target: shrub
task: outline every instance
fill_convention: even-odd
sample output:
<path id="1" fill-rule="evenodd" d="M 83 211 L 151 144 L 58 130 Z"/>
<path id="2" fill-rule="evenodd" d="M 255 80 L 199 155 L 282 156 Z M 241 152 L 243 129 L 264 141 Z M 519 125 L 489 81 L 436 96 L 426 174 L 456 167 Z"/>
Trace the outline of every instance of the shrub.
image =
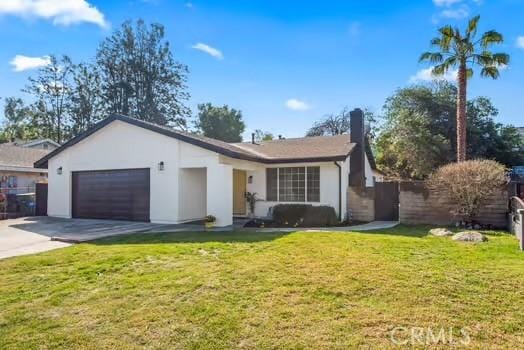
<path id="1" fill-rule="evenodd" d="M 212 223 L 216 222 L 216 217 L 213 215 L 207 215 L 204 220 L 207 223 Z"/>
<path id="2" fill-rule="evenodd" d="M 337 224 L 338 222 L 337 216 L 334 208 L 329 206 L 315 206 L 307 204 L 277 204 L 273 209 L 273 219 L 277 225 L 310 227 L 315 226 L 332 226 Z"/>
<path id="3" fill-rule="evenodd" d="M 449 196 L 454 205 L 451 209 L 453 214 L 460 217 L 465 221 L 472 221 L 477 214 L 479 210 L 493 194 L 501 189 L 503 185 L 507 183 L 506 169 L 503 165 L 495 161 L 489 160 L 472 160 L 445 165 L 436 170 L 430 177 L 428 184 L 431 189 L 445 193 Z"/>
<path id="4" fill-rule="evenodd" d="M 317 226 L 321 227 L 326 226 L 335 226 L 338 222 L 338 218 L 334 208 L 330 206 L 312 206 L 307 209 L 304 217 L 303 226 L 312 227 Z"/>

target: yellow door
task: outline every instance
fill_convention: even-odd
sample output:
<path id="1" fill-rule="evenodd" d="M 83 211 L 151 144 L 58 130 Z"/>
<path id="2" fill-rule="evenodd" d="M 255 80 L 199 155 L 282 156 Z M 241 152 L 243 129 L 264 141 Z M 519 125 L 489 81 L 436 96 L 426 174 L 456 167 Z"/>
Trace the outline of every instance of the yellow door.
<path id="1" fill-rule="evenodd" d="M 241 170 L 235 170 L 234 168 L 233 173 L 233 215 L 246 215 L 246 201 L 245 197 L 246 185 L 246 172 Z"/>

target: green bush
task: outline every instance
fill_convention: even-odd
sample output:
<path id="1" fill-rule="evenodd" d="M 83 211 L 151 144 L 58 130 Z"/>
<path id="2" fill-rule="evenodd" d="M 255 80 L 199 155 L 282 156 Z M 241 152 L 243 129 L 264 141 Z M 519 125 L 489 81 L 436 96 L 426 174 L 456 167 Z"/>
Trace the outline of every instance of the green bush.
<path id="1" fill-rule="evenodd" d="M 290 226 L 295 227 L 299 226 L 303 227 L 326 226 L 334 226 L 339 222 L 334 208 L 329 206 L 315 206 L 307 204 L 279 204 L 273 207 L 273 219 L 276 224 L 284 226 Z"/>

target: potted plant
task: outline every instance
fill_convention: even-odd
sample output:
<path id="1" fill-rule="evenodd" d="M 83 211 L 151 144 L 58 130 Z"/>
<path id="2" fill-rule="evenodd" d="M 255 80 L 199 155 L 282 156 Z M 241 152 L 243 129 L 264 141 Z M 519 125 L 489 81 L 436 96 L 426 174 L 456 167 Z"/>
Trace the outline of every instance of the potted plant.
<path id="1" fill-rule="evenodd" d="M 208 228 L 212 228 L 214 225 L 216 221 L 216 217 L 212 215 L 207 215 L 204 220 L 205 222 L 205 227 Z"/>
<path id="2" fill-rule="evenodd" d="M 258 197 L 256 192 L 246 192 L 245 195 L 245 197 L 249 205 L 250 212 L 250 216 L 255 216 L 255 206 L 257 201 L 259 201 Z"/>

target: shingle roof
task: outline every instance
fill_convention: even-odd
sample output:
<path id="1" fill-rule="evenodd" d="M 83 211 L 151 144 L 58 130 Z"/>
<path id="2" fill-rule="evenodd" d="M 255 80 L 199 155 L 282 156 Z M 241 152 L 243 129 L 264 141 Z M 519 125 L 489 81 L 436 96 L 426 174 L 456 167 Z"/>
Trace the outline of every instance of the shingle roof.
<path id="1" fill-rule="evenodd" d="M 171 128 L 140 120 L 120 115 L 114 115 L 103 120 L 85 132 L 72 139 L 34 163 L 36 168 L 47 168 L 47 161 L 65 149 L 77 143 L 112 122 L 117 120 L 150 130 L 224 155 L 232 158 L 267 163 L 309 162 L 324 161 L 344 160 L 353 149 L 354 144 L 350 143 L 348 135 L 328 136 L 301 138 L 266 141 L 258 145 L 247 143 L 228 143 L 218 140 L 177 130 Z"/>
<path id="2" fill-rule="evenodd" d="M 323 158 L 337 158 L 346 157 L 352 150 L 355 144 L 350 142 L 349 134 L 332 136 L 323 136 L 296 138 L 283 139 L 267 141 L 263 141 L 258 143 L 238 143 L 233 145 L 253 153 L 263 158 L 271 160 L 294 159 L 298 160 L 302 159 Z"/>
<path id="3" fill-rule="evenodd" d="M 33 164 L 38 160 L 48 154 L 49 150 L 30 148 L 22 147 L 3 144 L 0 144 L 0 166 L 23 167 L 33 168 Z"/>

